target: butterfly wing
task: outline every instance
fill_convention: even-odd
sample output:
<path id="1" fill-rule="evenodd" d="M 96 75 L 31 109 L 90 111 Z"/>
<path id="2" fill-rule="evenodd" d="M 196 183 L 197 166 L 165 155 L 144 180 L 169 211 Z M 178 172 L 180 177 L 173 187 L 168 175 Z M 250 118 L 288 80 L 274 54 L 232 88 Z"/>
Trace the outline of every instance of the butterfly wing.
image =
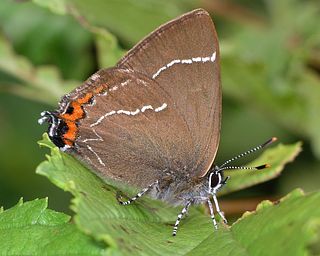
<path id="1" fill-rule="evenodd" d="M 149 35 L 131 50 L 122 59 L 118 64 L 118 67 L 134 70 L 142 73 L 156 81 L 161 89 L 169 94 L 173 101 L 174 107 L 177 113 L 181 114 L 188 128 L 187 132 L 184 136 L 192 141 L 193 148 L 189 148 L 187 155 L 179 154 L 191 161 L 188 165 L 191 174 L 197 176 L 204 176 L 212 164 L 216 154 L 220 137 L 221 111 L 220 61 L 218 41 L 215 29 L 212 21 L 209 15 L 206 11 L 199 9 L 186 14 L 164 25 Z M 173 133 L 170 139 L 171 143 L 176 142 Z M 188 151 L 184 148 L 181 148 L 180 151 Z M 191 145 L 187 143 L 182 147 Z M 178 152 L 172 152 L 173 155 Z"/>

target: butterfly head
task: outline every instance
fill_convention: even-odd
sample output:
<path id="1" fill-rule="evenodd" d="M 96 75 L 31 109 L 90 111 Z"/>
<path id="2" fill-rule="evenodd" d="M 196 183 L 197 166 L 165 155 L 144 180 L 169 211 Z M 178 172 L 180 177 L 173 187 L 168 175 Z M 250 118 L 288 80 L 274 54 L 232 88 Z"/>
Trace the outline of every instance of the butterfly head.
<path id="1" fill-rule="evenodd" d="M 67 124 L 60 118 L 58 117 L 59 113 L 55 111 L 43 111 L 40 118 L 38 119 L 38 123 L 42 125 L 42 124 L 47 123 L 49 124 L 47 134 L 48 132 L 49 137 L 54 144 L 62 150 L 64 150 L 67 146 L 64 140 L 63 139 L 63 134 L 67 133 L 68 128 Z"/>
<path id="2" fill-rule="evenodd" d="M 218 190 L 220 190 L 229 178 L 229 176 L 225 178 L 224 177 L 223 169 L 222 171 L 219 167 L 220 166 L 214 166 L 211 170 L 208 175 L 208 193 L 211 194 L 216 194 Z"/>

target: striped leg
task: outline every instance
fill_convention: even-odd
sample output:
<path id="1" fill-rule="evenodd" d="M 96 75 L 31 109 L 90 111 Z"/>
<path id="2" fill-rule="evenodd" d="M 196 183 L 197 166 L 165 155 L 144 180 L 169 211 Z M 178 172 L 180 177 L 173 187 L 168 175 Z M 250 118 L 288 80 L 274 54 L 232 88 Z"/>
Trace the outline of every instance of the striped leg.
<path id="1" fill-rule="evenodd" d="M 160 182 L 156 181 L 150 185 L 146 188 L 145 188 L 135 196 L 133 197 L 127 201 L 120 201 L 121 196 L 117 198 L 118 202 L 122 205 L 128 205 L 130 204 L 139 198 L 152 188 Z"/>
<path id="2" fill-rule="evenodd" d="M 188 202 L 182 210 L 180 214 L 178 216 L 173 229 L 172 235 L 175 236 L 176 236 L 178 228 L 178 226 L 182 217 L 187 213 L 188 209 L 191 204 L 191 201 L 188 201 Z"/>
<path id="3" fill-rule="evenodd" d="M 214 213 L 213 206 L 210 200 L 210 198 L 208 198 L 207 201 L 209 207 L 210 213 L 211 218 L 215 229 L 218 229 L 216 220 L 215 219 Z"/>
<path id="4" fill-rule="evenodd" d="M 213 196 L 213 198 L 216 210 L 222 219 L 223 219 L 224 223 L 227 223 L 227 221 L 225 217 L 224 216 L 224 215 L 220 209 L 216 195 L 217 194 L 212 194 Z"/>

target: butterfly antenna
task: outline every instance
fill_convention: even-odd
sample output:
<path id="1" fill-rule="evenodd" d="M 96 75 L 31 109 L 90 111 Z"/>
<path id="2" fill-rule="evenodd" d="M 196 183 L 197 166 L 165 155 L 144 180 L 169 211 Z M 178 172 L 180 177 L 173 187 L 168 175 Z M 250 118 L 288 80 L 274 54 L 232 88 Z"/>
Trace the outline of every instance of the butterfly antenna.
<path id="1" fill-rule="evenodd" d="M 267 168 L 268 168 L 272 167 L 268 164 L 264 164 L 259 166 L 254 167 L 238 166 L 229 166 L 221 168 L 219 168 L 219 171 L 228 170 L 261 170 Z"/>
<path id="2" fill-rule="evenodd" d="M 270 166 L 268 165 L 263 165 L 255 167 L 245 167 L 241 166 L 237 167 L 235 166 L 223 167 L 225 166 L 231 162 L 243 157 L 247 155 L 255 152 L 262 149 L 267 146 L 276 141 L 277 139 L 276 137 L 272 137 L 272 138 L 265 142 L 249 150 L 234 157 L 228 160 L 220 166 L 220 170 L 232 169 L 251 170 L 258 170 L 262 169 L 267 168 Z"/>

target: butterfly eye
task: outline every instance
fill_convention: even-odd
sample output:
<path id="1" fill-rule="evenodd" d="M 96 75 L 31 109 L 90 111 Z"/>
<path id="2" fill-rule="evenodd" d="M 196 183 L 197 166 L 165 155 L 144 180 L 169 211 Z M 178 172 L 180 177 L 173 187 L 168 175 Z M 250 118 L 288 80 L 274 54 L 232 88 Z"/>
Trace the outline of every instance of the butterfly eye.
<path id="1" fill-rule="evenodd" d="M 209 177 L 209 186 L 212 190 L 213 189 L 220 185 L 220 184 L 222 180 L 221 174 L 218 172 L 212 172 Z"/>

